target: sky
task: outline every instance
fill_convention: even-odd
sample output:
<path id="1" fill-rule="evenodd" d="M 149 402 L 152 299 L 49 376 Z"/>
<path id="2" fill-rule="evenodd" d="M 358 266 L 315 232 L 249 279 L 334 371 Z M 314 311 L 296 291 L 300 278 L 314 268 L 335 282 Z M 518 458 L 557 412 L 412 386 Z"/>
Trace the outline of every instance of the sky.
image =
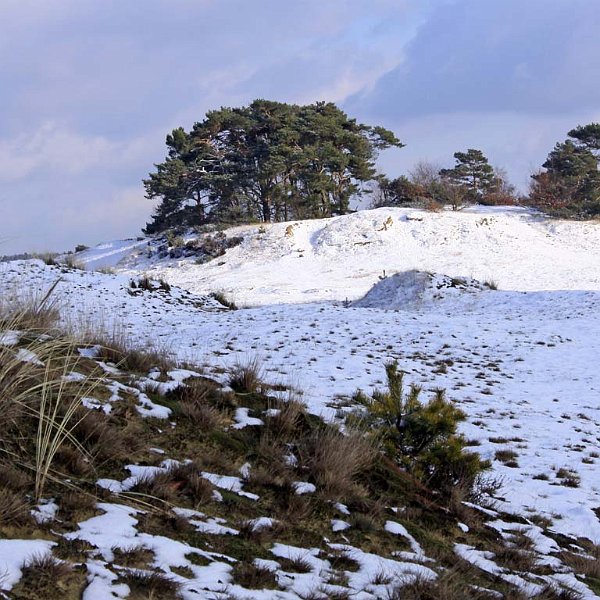
<path id="1" fill-rule="evenodd" d="M 314 0 L 0 0 L 0 254 L 67 249 L 140 234 L 155 205 L 144 197 L 142 179 L 166 156 L 165 137 L 175 126 L 189 128 L 212 108 L 245 105 L 257 97 L 297 103 L 331 100 L 361 122 L 391 128 L 407 146 L 382 153 L 378 164 L 391 177 L 406 173 L 421 159 L 450 168 L 454 151 L 481 148 L 492 164 L 506 170 L 512 183 L 525 192 L 530 174 L 542 164 L 549 151 L 576 125 L 600 120 L 600 39 L 597 35 L 600 8 L 597 0 Z"/>

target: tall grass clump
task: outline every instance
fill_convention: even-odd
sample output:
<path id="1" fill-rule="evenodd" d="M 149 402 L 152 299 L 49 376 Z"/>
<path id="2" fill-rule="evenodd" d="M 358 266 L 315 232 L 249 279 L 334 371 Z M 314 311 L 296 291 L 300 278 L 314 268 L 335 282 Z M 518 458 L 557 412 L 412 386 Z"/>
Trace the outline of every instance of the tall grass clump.
<path id="1" fill-rule="evenodd" d="M 11 293 L 5 294 L 0 300 L 0 330 L 6 331 L 17 330 L 24 330 L 40 334 L 49 333 L 56 325 L 60 316 L 59 303 L 54 293 L 61 281 L 59 277 L 48 289 L 40 294 L 31 294 L 24 290 L 15 290 Z"/>
<path id="2" fill-rule="evenodd" d="M 332 426 L 324 426 L 314 430 L 306 439 L 300 441 L 298 450 L 302 466 L 308 471 L 309 477 L 327 496 L 333 499 L 342 499 L 361 493 L 359 485 L 360 477 L 368 471 L 376 460 L 377 454 L 376 446 L 371 442 L 367 440 L 362 432 L 357 430 L 350 430 L 343 432 Z"/>
<path id="3" fill-rule="evenodd" d="M 474 493 L 478 476 L 490 465 L 476 454 L 465 451 L 467 443 L 463 436 L 457 432 L 458 425 L 465 419 L 465 414 L 446 399 L 444 390 L 435 390 L 433 397 L 427 402 L 421 402 L 421 388 L 414 385 L 405 393 L 403 383 L 404 373 L 398 369 L 398 363 L 394 361 L 385 365 L 388 387 L 386 391 L 376 390 L 370 397 L 359 391 L 354 399 L 365 408 L 365 419 L 382 443 L 386 451 L 401 466 L 433 490 L 448 498 L 459 488 L 467 496 Z"/>
<path id="4" fill-rule="evenodd" d="M 3 341 L 0 345 L 0 428 L 2 432 L 0 439 L 0 465 L 11 465 L 31 475 L 34 482 L 32 492 L 36 501 L 42 496 L 49 481 L 61 481 L 64 477 L 55 469 L 55 460 L 61 451 L 68 447 L 79 453 L 87 460 L 87 452 L 75 437 L 74 432 L 82 418 L 80 410 L 83 398 L 93 393 L 98 381 L 92 374 L 81 379 L 71 377 L 81 359 L 75 346 L 67 340 L 43 334 L 38 329 L 32 329 L 32 316 L 39 315 L 40 309 L 47 301 L 47 296 L 36 310 L 17 310 L 10 319 L 6 313 L 0 325 L 0 335 Z"/>
<path id="5" fill-rule="evenodd" d="M 253 357 L 244 362 L 236 362 L 231 369 L 229 380 L 229 385 L 235 392 L 240 393 L 254 394 L 260 392 L 262 385 L 263 371 L 260 360 L 256 357 Z"/>
<path id="6" fill-rule="evenodd" d="M 156 344 L 141 348 L 132 345 L 124 331 L 117 328 L 108 333 L 92 326 L 85 332 L 79 335 L 81 339 L 86 345 L 95 346 L 97 351 L 96 358 L 113 363 L 119 368 L 136 373 L 146 374 L 151 370 L 156 368 L 166 372 L 176 368 L 177 364 L 171 357 L 172 352 L 168 347 Z"/>

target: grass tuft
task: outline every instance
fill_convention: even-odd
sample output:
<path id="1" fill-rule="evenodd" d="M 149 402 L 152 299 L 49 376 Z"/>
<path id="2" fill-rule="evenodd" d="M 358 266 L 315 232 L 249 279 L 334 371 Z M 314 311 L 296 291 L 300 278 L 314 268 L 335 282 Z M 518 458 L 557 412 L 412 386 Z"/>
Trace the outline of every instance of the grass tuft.
<path id="1" fill-rule="evenodd" d="M 374 445 L 365 439 L 364 435 L 357 431 L 350 431 L 345 434 L 333 427 L 322 427 L 300 441 L 299 453 L 301 465 L 306 468 L 312 481 L 330 498 L 341 499 L 356 494 L 358 478 L 368 470 L 376 459 L 377 451 Z"/>
<path id="2" fill-rule="evenodd" d="M 252 394 L 260 392 L 262 384 L 262 369 L 259 358 L 255 357 L 243 363 L 239 362 L 234 365 L 231 371 L 229 382 L 230 387 L 237 393 L 245 393 Z"/>
<path id="3" fill-rule="evenodd" d="M 181 584 L 176 580 L 161 573 L 135 569 L 120 572 L 120 580 L 130 588 L 129 600 L 179 600 L 182 598 L 181 593 Z"/>

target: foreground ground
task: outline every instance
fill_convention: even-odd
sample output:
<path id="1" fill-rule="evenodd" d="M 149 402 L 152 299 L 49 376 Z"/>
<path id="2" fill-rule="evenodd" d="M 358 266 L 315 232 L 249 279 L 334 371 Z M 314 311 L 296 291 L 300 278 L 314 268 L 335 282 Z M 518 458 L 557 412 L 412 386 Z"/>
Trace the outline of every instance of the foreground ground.
<path id="1" fill-rule="evenodd" d="M 41 293 L 60 277 L 55 293 L 72 328 L 116 331 L 133 345 L 152 346 L 195 364 L 219 384 L 226 384 L 232 367 L 259 359 L 265 380 L 288 395 L 291 387 L 312 413 L 333 421 L 349 409 L 351 395 L 358 387 L 367 390 L 383 385 L 383 363 L 396 358 L 412 383 L 423 385 L 427 391 L 442 386 L 469 417 L 463 429 L 476 451 L 493 461 L 493 476 L 503 484 L 495 493 L 494 510 L 503 514 L 486 514 L 484 530 L 529 538 L 534 565 L 500 563 L 498 548 L 483 545 L 481 534 L 470 539 L 456 521 L 448 543 L 454 554 L 477 566 L 470 578 L 484 577 L 485 585 L 506 595 L 509 579 L 526 598 L 540 592 L 548 572 L 574 586 L 557 545 L 600 543 L 600 487 L 598 476 L 600 416 L 600 379 L 592 357 L 600 355 L 600 327 L 596 318 L 600 305 L 599 234 L 596 225 L 552 223 L 520 212 L 435 215 L 413 211 L 374 211 L 326 221 L 237 230 L 243 243 L 204 265 L 191 258 L 158 258 L 155 253 L 160 242 L 138 242 L 105 245 L 80 256 L 90 266 L 114 265 L 125 274 L 98 274 L 30 261 L 1 265 L 6 294 Z M 383 597 L 383 591 L 368 590 L 379 570 L 397 570 L 382 577 L 390 595 L 400 575 L 432 577 L 449 557 L 433 556 L 434 564 L 413 557 L 408 563 L 422 565 L 422 570 L 384 562 L 393 557 L 393 543 L 388 553 L 358 571 L 358 580 L 343 570 L 353 597 Z M 412 524 L 399 517 L 395 534 L 387 505 L 372 530 L 394 535 L 405 531 L 406 551 L 426 542 L 410 534 Z M 102 506 L 106 518 L 137 539 L 136 512 Z M 306 594 L 328 583 L 315 575 L 332 567 L 313 563 L 308 588 L 295 588 L 303 578 L 297 575 L 284 593 Z M 230 312 L 204 295 L 216 290 L 251 308 Z M 183 290 L 166 286 L 130 287 L 145 272 L 187 288 Z M 230 595 L 243 592 L 231 587 L 226 560 L 218 577 L 212 570 L 194 576 L 219 581 Z M 336 536 L 318 532 L 332 543 L 363 543 L 374 532 L 344 539 L 343 525 Z M 264 420 L 260 406 L 246 406 L 247 412 L 229 414 L 230 428 L 238 414 Z M 410 268 L 433 271 L 436 275 L 393 276 Z M 237 514 L 236 523 L 219 524 L 237 530 L 244 520 Z M 299 551 L 305 558 L 318 555 L 306 546 Z M 167 457 L 185 460 L 179 448 Z M 344 522 L 343 512 L 326 518 Z M 250 517 L 273 516 L 252 510 Z M 595 597 L 589 589 L 579 589 L 587 597 Z M 289 597 L 266 591 L 265 597 Z M 363 302 L 354 302 L 374 287 Z"/>

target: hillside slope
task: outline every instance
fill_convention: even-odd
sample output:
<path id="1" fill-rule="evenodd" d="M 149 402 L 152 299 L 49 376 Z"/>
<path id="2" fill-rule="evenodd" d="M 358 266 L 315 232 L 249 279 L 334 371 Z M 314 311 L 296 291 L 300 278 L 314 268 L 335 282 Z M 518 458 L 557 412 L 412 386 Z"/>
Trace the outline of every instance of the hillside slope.
<path id="1" fill-rule="evenodd" d="M 54 296 L 71 326 L 122 331 L 132 345 L 157 347 L 178 359 L 193 361 L 216 381 L 225 384 L 230 367 L 258 360 L 268 383 L 292 385 L 310 411 L 331 420 L 349 409 L 354 391 L 383 385 L 385 361 L 395 359 L 407 373 L 407 382 L 422 385 L 427 392 L 442 386 L 469 418 L 462 428 L 476 451 L 493 462 L 492 475 L 503 482 L 494 499 L 497 509 L 529 519 L 547 518 L 552 534 L 577 544 L 585 538 L 600 545 L 600 487 L 598 483 L 600 412 L 600 375 L 596 364 L 600 349 L 600 224 L 550 221 L 520 210 L 482 209 L 458 213 L 427 213 L 405 209 L 382 209 L 319 221 L 228 229 L 226 237 L 243 236 L 242 242 L 211 261 L 198 265 L 195 258 L 158 257 L 166 241 L 156 239 L 107 244 L 75 256 L 92 267 L 110 259 L 118 274 L 93 273 L 28 260 L 0 265 L 5 295 L 40 295 L 59 279 Z M 250 309 L 226 311 L 205 294 L 218 291 Z M 138 287 L 145 273 L 175 285 Z M 492 279 L 499 283 L 499 291 L 483 282 Z M 482 556 L 474 554 L 470 558 L 482 568 Z"/>
<path id="2" fill-rule="evenodd" d="M 502 290 L 532 291 L 569 289 L 600 290 L 600 228 L 598 224 L 550 220 L 522 209 L 477 207 L 467 211 L 434 213 L 408 209 L 382 208 L 329 219 L 236 228 L 227 231 L 228 236 L 242 235 L 244 239 L 241 244 L 215 260 L 198 265 L 193 258 L 167 259 L 147 258 L 147 251 L 157 245 L 156 240 L 122 242 L 101 246 L 78 255 L 78 259 L 92 267 L 107 263 L 127 272 L 143 271 L 198 294 L 220 289 L 242 305 L 257 305 L 332 300 L 354 300 L 365 294 L 384 272 L 389 275 L 414 269 L 441 273 L 454 277 L 470 277 L 483 281 L 495 281 Z"/>

